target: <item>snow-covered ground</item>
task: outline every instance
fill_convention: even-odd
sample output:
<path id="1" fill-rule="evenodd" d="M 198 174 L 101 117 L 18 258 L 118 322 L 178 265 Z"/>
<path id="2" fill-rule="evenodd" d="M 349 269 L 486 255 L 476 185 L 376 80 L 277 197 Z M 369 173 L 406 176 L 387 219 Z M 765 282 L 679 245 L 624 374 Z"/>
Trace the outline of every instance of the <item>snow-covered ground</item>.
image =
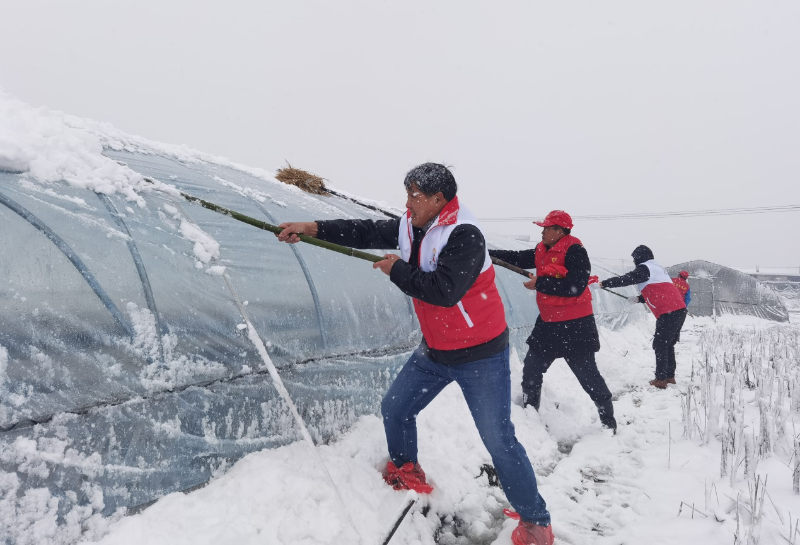
<path id="1" fill-rule="evenodd" d="M 677 351 L 677 385 L 662 391 L 648 386 L 654 363 L 651 342 L 653 319 L 613 332 L 602 328 L 602 349 L 598 356 L 601 370 L 615 396 L 618 435 L 600 427 L 594 407 L 562 360 L 556 361 L 546 376 L 541 412 L 521 408 L 521 354 L 513 354 L 513 418 L 518 435 L 536 469 L 540 489 L 551 511 L 557 544 L 760 543 L 764 544 L 799 543 L 799 495 L 793 484 L 799 461 L 799 327 L 739 317 L 718 319 L 688 318 Z M 312 449 L 303 442 L 251 454 L 204 488 L 188 494 L 170 494 L 142 512 L 112 523 L 101 544 L 305 544 L 380 543 L 407 496 L 384 485 L 380 472 L 388 457 L 380 418 L 364 417 L 337 442 Z M 436 491 L 418 502 L 393 537 L 391 544 L 509 544 L 514 523 L 501 513 L 508 506 L 499 488 L 491 486 L 481 467 L 490 462 L 457 386 L 451 385 L 419 417 L 420 461 Z M 338 489 L 334 492 L 318 462 L 323 461 Z"/>

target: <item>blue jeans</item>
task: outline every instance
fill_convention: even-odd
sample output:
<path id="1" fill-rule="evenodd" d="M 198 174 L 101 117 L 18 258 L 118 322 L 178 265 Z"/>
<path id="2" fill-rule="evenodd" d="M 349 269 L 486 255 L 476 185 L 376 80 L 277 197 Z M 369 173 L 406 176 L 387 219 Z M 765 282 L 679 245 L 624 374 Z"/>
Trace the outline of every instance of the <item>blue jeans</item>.
<path id="1" fill-rule="evenodd" d="M 384 398 L 381 407 L 390 457 L 397 468 L 408 462 L 417 463 L 417 437 L 416 416 L 453 380 L 460 386 L 482 440 L 490 454 L 502 487 L 511 505 L 521 516 L 523 520 L 545 526 L 550 525 L 550 516 L 543 499 L 538 492 L 535 474 L 523 446 L 517 441 L 511 418 L 511 400 L 509 347 L 493 356 L 468 363 L 447 365 L 432 361 L 420 350 L 415 351 L 397 376 Z"/>

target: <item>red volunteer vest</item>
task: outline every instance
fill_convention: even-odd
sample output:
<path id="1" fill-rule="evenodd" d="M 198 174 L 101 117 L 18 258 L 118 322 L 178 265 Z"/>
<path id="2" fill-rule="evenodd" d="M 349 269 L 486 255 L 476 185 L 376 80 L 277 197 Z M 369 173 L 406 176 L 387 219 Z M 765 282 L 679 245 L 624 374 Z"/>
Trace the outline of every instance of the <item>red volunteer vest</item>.
<path id="1" fill-rule="evenodd" d="M 689 285 L 688 285 L 687 281 L 680 277 L 676 277 L 671 279 L 673 283 L 680 292 L 680 293 L 683 298 L 689 289 Z"/>
<path id="2" fill-rule="evenodd" d="M 503 304 L 495 283 L 495 272 L 487 250 L 485 250 L 485 261 L 480 275 L 460 301 L 454 307 L 441 307 L 413 298 L 414 306 L 426 344 L 435 350 L 452 350 L 471 347 L 487 342 L 501 335 L 507 327 Z M 443 209 L 434 223 L 425 234 L 420 246 L 419 265 L 424 272 L 433 272 L 437 267 L 437 258 L 447 243 L 451 233 L 458 225 L 471 224 L 482 230 L 476 219 L 468 209 L 460 206 L 456 196 Z M 409 261 L 413 236 L 411 220 L 408 211 L 400 222 L 399 243 L 402 259 Z"/>
<path id="3" fill-rule="evenodd" d="M 591 290 L 587 286 L 585 290 L 579 297 L 560 297 L 537 292 L 536 300 L 541 317 L 545 322 L 558 322 L 581 318 L 593 314 Z M 547 250 L 542 242 L 536 246 L 535 261 L 537 276 L 545 276 L 541 271 L 547 264 L 553 264 L 565 267 L 565 255 L 569 247 L 576 244 L 581 244 L 580 240 L 570 235 L 565 235 L 551 248 Z"/>
<path id="4" fill-rule="evenodd" d="M 645 282 L 637 284 L 642 296 L 644 297 L 646 304 L 656 317 L 666 314 L 673 311 L 686 308 L 683 297 L 675 286 L 667 272 L 655 260 L 649 260 L 641 264 L 647 266 L 650 271 L 650 278 Z"/>

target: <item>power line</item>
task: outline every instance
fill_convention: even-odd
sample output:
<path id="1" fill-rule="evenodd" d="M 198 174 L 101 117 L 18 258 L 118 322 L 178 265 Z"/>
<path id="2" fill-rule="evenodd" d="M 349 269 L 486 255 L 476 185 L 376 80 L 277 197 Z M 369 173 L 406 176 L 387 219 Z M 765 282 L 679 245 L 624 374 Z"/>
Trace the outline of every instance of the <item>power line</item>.
<path id="1" fill-rule="evenodd" d="M 591 221 L 596 220 L 603 221 L 629 219 L 650 219 L 682 217 L 722 216 L 733 215 L 775 213 L 800 211 L 800 205 L 776 205 L 778 206 L 732 208 L 726 209 L 715 209 L 688 211 L 664 212 L 597 215 L 571 216 L 575 220 Z M 529 217 L 484 218 L 478 218 L 484 222 L 530 221 L 543 218 Z"/>

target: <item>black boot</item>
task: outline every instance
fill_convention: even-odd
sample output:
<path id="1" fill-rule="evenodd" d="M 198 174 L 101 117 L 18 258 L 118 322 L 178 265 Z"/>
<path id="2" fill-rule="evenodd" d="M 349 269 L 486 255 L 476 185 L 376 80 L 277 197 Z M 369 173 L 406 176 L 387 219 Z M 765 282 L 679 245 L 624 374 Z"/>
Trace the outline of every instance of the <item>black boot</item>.
<path id="1" fill-rule="evenodd" d="M 536 391 L 538 392 L 523 393 L 524 409 L 528 406 L 534 407 L 536 411 L 539 411 L 540 403 L 540 391 Z"/>
<path id="2" fill-rule="evenodd" d="M 614 435 L 617 430 L 617 424 L 614 415 L 613 403 L 611 399 L 607 401 L 597 404 L 600 420 L 603 427 L 613 430 Z"/>

